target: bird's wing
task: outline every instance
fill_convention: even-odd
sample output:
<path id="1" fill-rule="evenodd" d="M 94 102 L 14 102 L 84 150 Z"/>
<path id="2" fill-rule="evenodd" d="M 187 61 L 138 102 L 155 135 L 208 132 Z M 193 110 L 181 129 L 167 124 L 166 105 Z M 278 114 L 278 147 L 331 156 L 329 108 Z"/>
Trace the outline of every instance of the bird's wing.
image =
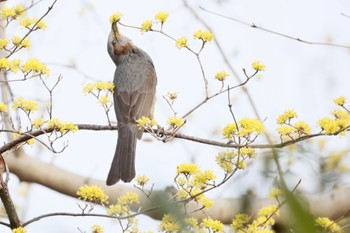
<path id="1" fill-rule="evenodd" d="M 157 80 L 155 69 L 152 62 L 147 54 L 142 54 L 138 56 L 141 56 L 140 60 L 136 60 L 133 64 L 116 72 L 115 77 L 116 81 L 115 93 L 114 97 L 116 114 L 119 122 L 130 123 L 134 123 L 143 116 L 149 117 L 153 118 L 153 110 Z"/>

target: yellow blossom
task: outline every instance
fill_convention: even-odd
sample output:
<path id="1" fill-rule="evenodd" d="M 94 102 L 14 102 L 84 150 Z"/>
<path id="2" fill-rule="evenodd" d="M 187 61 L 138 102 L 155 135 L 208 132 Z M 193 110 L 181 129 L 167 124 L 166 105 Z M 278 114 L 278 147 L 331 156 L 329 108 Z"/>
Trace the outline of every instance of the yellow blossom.
<path id="1" fill-rule="evenodd" d="M 109 205 L 108 210 L 107 208 L 107 213 L 110 215 L 120 215 L 118 216 L 128 215 L 130 212 L 130 210 L 128 206 L 126 205 L 119 204 L 115 204 L 113 205 Z"/>
<path id="2" fill-rule="evenodd" d="M 87 185 L 83 185 L 85 186 L 81 186 L 76 193 L 79 198 L 80 199 L 93 203 L 99 203 L 104 206 L 104 205 L 108 203 L 108 197 L 100 187 L 93 185 L 89 186 Z"/>
<path id="3" fill-rule="evenodd" d="M 187 164 L 183 163 L 185 164 L 181 164 L 177 166 L 177 174 L 186 174 L 184 175 L 194 174 L 198 172 L 199 170 L 199 169 L 197 164 Z"/>
<path id="4" fill-rule="evenodd" d="M 342 230 L 340 226 L 336 223 L 328 218 L 324 217 L 318 217 L 315 221 L 317 225 L 321 227 L 325 230 L 329 231 L 333 233 L 338 233 L 342 232 Z"/>
<path id="5" fill-rule="evenodd" d="M 152 30 L 153 23 L 152 20 L 146 20 L 142 23 L 141 30 L 141 31 L 146 32 Z"/>
<path id="6" fill-rule="evenodd" d="M 64 134 L 70 131 L 73 132 L 77 131 L 78 129 L 78 127 L 72 123 L 70 122 L 62 123 L 59 119 L 55 118 L 48 120 L 48 128 L 51 129 L 57 130 Z"/>
<path id="7" fill-rule="evenodd" d="M 282 190 L 278 189 L 272 189 L 269 194 L 269 196 L 271 199 L 275 199 L 281 196 L 282 194 Z"/>
<path id="8" fill-rule="evenodd" d="M 9 69 L 14 73 L 17 73 L 19 71 L 21 64 L 21 59 L 14 59 L 10 61 Z"/>
<path id="9" fill-rule="evenodd" d="M 163 12 L 159 12 L 155 15 L 155 19 L 163 24 L 167 19 L 169 15 L 168 13 Z"/>
<path id="10" fill-rule="evenodd" d="M 25 228 L 21 227 L 19 227 L 14 229 L 13 228 L 12 233 L 26 233 L 27 232 Z"/>
<path id="11" fill-rule="evenodd" d="M 263 64 L 258 60 L 254 61 L 252 64 L 252 68 L 256 70 L 257 71 L 265 71 L 266 66 Z"/>
<path id="12" fill-rule="evenodd" d="M 20 98 L 16 98 L 13 102 L 13 106 L 11 107 L 15 110 L 16 109 L 21 109 L 26 112 L 29 113 L 32 111 L 36 111 L 39 110 L 39 106 L 38 103 L 32 100 L 27 100 L 23 98 L 19 97 Z"/>
<path id="13" fill-rule="evenodd" d="M 295 128 L 288 125 L 281 125 L 277 128 L 277 132 L 281 135 L 290 135 L 296 132 L 296 129 Z"/>
<path id="14" fill-rule="evenodd" d="M 37 59 L 33 58 L 29 59 L 28 59 L 26 63 L 21 67 L 22 72 L 26 73 L 24 74 L 28 74 L 33 71 L 34 75 L 49 75 L 50 71 L 50 70 L 47 66 L 42 63 Z"/>
<path id="15" fill-rule="evenodd" d="M 197 229 L 198 227 L 198 220 L 196 218 L 190 217 L 189 218 L 185 218 L 185 224 L 192 228 Z"/>
<path id="16" fill-rule="evenodd" d="M 4 58 L 0 58 L 0 69 L 9 69 L 11 65 L 11 63 L 8 59 L 3 57 Z"/>
<path id="17" fill-rule="evenodd" d="M 245 155 L 249 157 L 250 158 L 254 158 L 256 153 L 255 149 L 251 147 L 244 147 L 240 148 L 240 155 Z"/>
<path id="18" fill-rule="evenodd" d="M 223 223 L 219 222 L 221 221 L 210 219 L 212 218 L 206 218 L 204 219 L 203 219 L 200 225 L 203 227 L 210 229 L 214 232 L 224 232 L 224 227 Z"/>
<path id="19" fill-rule="evenodd" d="M 25 15 L 26 13 L 26 11 L 23 5 L 22 4 L 18 4 L 13 8 L 16 14 L 15 18 L 16 17 L 20 17 Z"/>
<path id="20" fill-rule="evenodd" d="M 227 173 L 232 173 L 234 169 L 233 166 L 234 165 L 233 158 L 237 155 L 233 152 L 235 151 L 227 151 L 223 152 L 219 152 L 217 156 L 216 157 L 216 161 L 220 167 L 220 168 Z"/>
<path id="21" fill-rule="evenodd" d="M 140 175 L 136 177 L 136 181 L 137 185 L 143 187 L 147 184 L 150 179 L 145 175 Z"/>
<path id="22" fill-rule="evenodd" d="M 99 225 L 95 224 L 91 227 L 92 233 L 104 233 L 104 228 Z"/>
<path id="23" fill-rule="evenodd" d="M 270 205 L 268 206 L 263 208 L 258 211 L 258 217 L 265 217 L 267 218 L 273 215 L 274 215 L 278 216 L 279 214 L 279 210 L 277 206 L 275 205 Z"/>
<path id="24" fill-rule="evenodd" d="M 309 125 L 305 122 L 303 121 L 300 121 L 296 122 L 293 126 L 297 129 L 300 134 L 307 134 L 307 135 L 311 133 L 311 129 Z"/>
<path id="25" fill-rule="evenodd" d="M 250 216 L 246 214 L 236 214 L 232 222 L 231 226 L 234 230 L 238 230 L 244 227 L 248 224 L 250 220 Z"/>
<path id="26" fill-rule="evenodd" d="M 121 18 L 123 15 L 123 14 L 119 12 L 115 12 L 117 13 L 114 13 L 111 15 L 109 20 L 111 24 L 114 23 L 115 23 L 119 22 Z"/>
<path id="27" fill-rule="evenodd" d="M 160 224 L 158 228 L 158 231 L 173 232 L 179 232 L 181 229 L 181 225 L 176 221 L 175 217 L 170 214 L 165 214 L 162 219 Z"/>
<path id="28" fill-rule="evenodd" d="M 0 39 L 0 49 L 3 49 L 8 45 L 9 41 L 5 39 Z"/>
<path id="29" fill-rule="evenodd" d="M 110 100 L 108 95 L 103 95 L 98 98 L 99 102 L 101 105 L 105 105 L 110 102 Z"/>
<path id="30" fill-rule="evenodd" d="M 298 116 L 296 112 L 292 109 L 287 109 L 289 110 L 286 110 L 283 114 L 279 115 L 277 119 L 277 123 L 280 124 L 289 123 L 289 121 L 293 118 L 297 118 Z"/>
<path id="31" fill-rule="evenodd" d="M 0 102 L 0 113 L 7 113 L 8 111 L 8 106 L 5 104 Z"/>
<path id="32" fill-rule="evenodd" d="M 187 47 L 188 45 L 188 38 L 185 36 L 183 36 L 177 39 L 175 45 L 176 43 L 176 47 L 180 49 L 184 47 Z"/>
<path id="33" fill-rule="evenodd" d="M 340 106 L 344 106 L 344 105 L 346 101 L 346 100 L 345 96 L 339 96 L 338 98 L 334 99 L 334 102 L 335 104 Z"/>
<path id="34" fill-rule="evenodd" d="M 213 172 L 214 171 L 208 170 L 204 170 L 206 171 L 198 171 L 195 175 L 194 179 L 193 180 L 193 185 L 198 188 L 203 189 L 207 187 L 209 183 L 208 182 L 213 180 L 217 177 L 216 176 Z"/>
<path id="35" fill-rule="evenodd" d="M 20 25 L 27 28 L 33 24 L 33 19 L 28 17 L 23 17 L 25 18 L 21 18 L 19 22 Z"/>
<path id="36" fill-rule="evenodd" d="M 335 119 L 327 117 L 323 117 L 325 118 L 320 119 L 317 123 L 325 133 L 329 134 L 333 134 L 339 132 L 340 128 Z"/>
<path id="37" fill-rule="evenodd" d="M 36 28 L 44 30 L 48 27 L 46 23 L 44 23 L 46 22 L 42 20 L 38 21 L 35 17 L 34 20 L 33 18 L 34 22 L 33 24 L 36 24 Z"/>
<path id="38" fill-rule="evenodd" d="M 178 98 L 178 93 L 176 92 L 169 92 L 166 94 L 166 98 L 167 97 L 171 100 L 173 101 Z"/>
<path id="39" fill-rule="evenodd" d="M 5 19 L 8 18 L 15 18 L 16 14 L 15 10 L 11 8 L 8 8 L 4 7 L 0 10 L 0 14 L 1 18 Z"/>
<path id="40" fill-rule="evenodd" d="M 30 48 L 31 44 L 30 40 L 27 38 L 24 39 L 18 36 L 14 36 L 12 39 L 12 42 L 14 46 L 24 48 Z"/>
<path id="41" fill-rule="evenodd" d="M 131 192 L 127 192 L 127 193 L 123 195 L 118 198 L 118 203 L 124 205 L 129 205 L 135 203 L 139 203 L 138 196 L 136 193 Z"/>
<path id="42" fill-rule="evenodd" d="M 332 112 L 332 115 L 334 115 L 337 125 L 341 128 L 346 128 L 350 123 L 350 114 L 348 112 L 341 109 L 337 109 Z"/>
<path id="43" fill-rule="evenodd" d="M 193 35 L 194 38 L 196 39 L 200 39 L 204 42 L 209 42 L 214 39 L 214 35 L 209 31 L 204 31 L 200 29 L 196 31 Z"/>
<path id="44" fill-rule="evenodd" d="M 201 205 L 202 203 L 203 207 L 210 208 L 214 205 L 214 202 L 210 200 L 210 199 L 205 196 L 203 196 L 199 198 L 199 201 Z"/>
<path id="45" fill-rule="evenodd" d="M 168 124 L 171 125 L 169 126 L 173 128 L 177 127 L 180 127 L 184 125 L 185 121 L 183 118 L 179 118 L 175 116 L 170 117 L 168 119 Z"/>
<path id="46" fill-rule="evenodd" d="M 90 83 L 86 84 L 83 88 L 83 92 L 86 93 L 84 94 L 91 93 L 94 91 L 107 91 L 112 93 L 114 92 L 114 88 L 115 86 L 113 82 L 105 82 L 99 81 L 94 83 Z"/>
<path id="47" fill-rule="evenodd" d="M 44 122 L 43 118 L 38 118 L 33 120 L 33 124 L 32 125 L 34 129 L 39 128 L 44 124 Z"/>
<path id="48" fill-rule="evenodd" d="M 220 80 L 218 81 L 223 81 L 227 78 L 225 77 L 231 76 L 229 74 L 224 71 L 219 71 L 221 72 L 217 72 L 215 75 L 215 79 Z"/>
<path id="49" fill-rule="evenodd" d="M 244 137 L 248 135 L 253 133 L 260 134 L 265 131 L 265 128 L 261 121 L 256 119 L 246 118 L 244 118 L 239 121 L 239 129 L 238 136 Z"/>
<path id="50" fill-rule="evenodd" d="M 137 125 L 139 128 L 140 129 L 146 129 L 151 128 L 156 125 L 157 125 L 157 121 L 156 123 L 155 119 L 151 119 L 148 117 L 142 116 L 141 118 L 137 120 Z"/>

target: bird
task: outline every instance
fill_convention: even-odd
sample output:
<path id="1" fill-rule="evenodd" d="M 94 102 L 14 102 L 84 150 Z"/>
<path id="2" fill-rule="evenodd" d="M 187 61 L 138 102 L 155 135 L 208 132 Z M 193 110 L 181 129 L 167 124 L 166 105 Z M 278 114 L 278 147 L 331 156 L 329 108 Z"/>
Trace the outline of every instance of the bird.
<path id="1" fill-rule="evenodd" d="M 153 119 L 153 114 L 154 110 L 157 78 L 155 67 L 151 58 L 144 50 L 134 45 L 132 40 L 120 33 L 117 22 L 111 23 L 111 30 L 108 37 L 107 50 L 109 55 L 116 67 L 114 75 L 114 89 L 113 96 L 115 113 L 117 118 L 118 138 L 115 152 L 106 181 L 107 186 L 114 185 L 120 180 L 126 182 L 130 182 L 135 176 L 135 156 L 137 139 L 141 139 L 144 130 L 137 127 L 137 120 L 144 116 Z"/>

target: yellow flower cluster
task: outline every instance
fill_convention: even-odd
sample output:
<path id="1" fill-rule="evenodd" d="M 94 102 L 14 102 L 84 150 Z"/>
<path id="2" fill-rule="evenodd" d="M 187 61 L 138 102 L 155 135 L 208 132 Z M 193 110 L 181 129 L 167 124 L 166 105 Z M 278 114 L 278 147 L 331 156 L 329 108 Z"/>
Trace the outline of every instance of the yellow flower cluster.
<path id="1" fill-rule="evenodd" d="M 15 110 L 18 109 L 22 109 L 24 111 L 28 114 L 33 111 L 35 111 L 39 110 L 39 106 L 37 102 L 32 100 L 27 100 L 23 98 L 19 97 L 20 98 L 16 98 L 13 102 L 13 106 L 11 107 Z"/>
<path id="2" fill-rule="evenodd" d="M 30 48 L 31 44 L 30 40 L 27 38 L 24 39 L 18 36 L 14 36 L 13 38 L 12 36 L 12 44 L 17 47 L 24 48 Z"/>
<path id="3" fill-rule="evenodd" d="M 335 99 L 334 98 L 334 103 L 337 105 L 341 106 L 345 106 L 344 105 L 346 101 L 346 98 L 343 96 L 341 96 L 339 97 Z"/>
<path id="4" fill-rule="evenodd" d="M 171 116 L 170 118 L 169 116 L 167 123 L 168 123 L 170 127 L 174 128 L 178 128 L 184 125 L 185 124 L 185 120 L 182 118 L 180 118 L 175 116 Z"/>
<path id="5" fill-rule="evenodd" d="M 282 194 L 282 190 L 278 189 L 272 189 L 269 194 L 269 196 L 271 199 L 275 199 L 279 198 Z"/>
<path id="6" fill-rule="evenodd" d="M 224 71 L 220 71 L 215 74 L 215 79 L 220 80 L 218 81 L 223 81 L 229 76 L 231 75 L 229 74 Z"/>
<path id="7" fill-rule="evenodd" d="M 0 102 L 0 113 L 7 113 L 8 111 L 8 106 L 5 104 Z"/>
<path id="8" fill-rule="evenodd" d="M 109 198 L 100 187 L 93 185 L 84 185 L 79 188 L 76 194 L 77 194 L 78 198 L 88 202 L 94 203 L 98 203 L 104 206 L 106 204 L 108 204 L 108 198 Z"/>
<path id="9" fill-rule="evenodd" d="M 126 216 L 130 214 L 131 212 L 130 208 L 129 206 L 134 203 L 139 203 L 138 196 L 136 193 L 133 193 L 129 192 L 119 197 L 117 201 L 117 204 L 110 205 L 108 208 L 107 212 L 109 215 Z"/>
<path id="10" fill-rule="evenodd" d="M 164 12 L 159 12 L 155 15 L 155 19 L 163 24 L 168 18 L 169 16 L 169 14 Z"/>
<path id="11" fill-rule="evenodd" d="M 104 233 L 104 228 L 99 225 L 95 224 L 91 227 L 92 233 Z"/>
<path id="12" fill-rule="evenodd" d="M 143 32 L 147 32 L 151 30 L 152 30 L 153 22 L 152 20 L 146 20 L 142 23 L 141 27 L 141 31 Z"/>
<path id="13" fill-rule="evenodd" d="M 114 88 L 115 86 L 113 82 L 106 82 L 98 81 L 100 82 L 90 83 L 86 84 L 83 88 L 83 91 L 85 94 L 94 92 L 95 91 L 99 92 L 101 91 L 105 91 L 113 93 L 114 92 Z"/>
<path id="14" fill-rule="evenodd" d="M 114 23 L 115 23 L 119 22 L 121 18 L 123 15 L 123 14 L 119 12 L 115 12 L 117 13 L 114 13 L 111 15 L 109 20 L 111 24 Z"/>
<path id="15" fill-rule="evenodd" d="M 0 58 L 0 69 L 3 69 L 7 71 L 10 70 L 14 73 L 17 73 L 20 68 L 20 66 L 21 60 L 19 59 L 15 59 L 11 60 L 11 61 L 6 58 Z"/>
<path id="16" fill-rule="evenodd" d="M 13 228 L 12 233 L 26 233 L 27 232 L 25 228 L 21 227 L 19 227 L 14 229 Z"/>
<path id="17" fill-rule="evenodd" d="M 266 66 L 263 64 L 258 60 L 254 61 L 253 60 L 252 67 L 252 68 L 256 70 L 257 71 L 265 71 Z"/>
<path id="18" fill-rule="evenodd" d="M 244 137 L 248 139 L 251 138 L 256 138 L 252 135 L 254 134 L 258 135 L 264 132 L 265 128 L 263 124 L 260 120 L 248 118 L 242 118 L 238 123 L 238 131 L 235 123 L 231 123 L 226 126 L 223 130 L 223 136 L 229 140 L 233 140 L 236 136 L 240 137 Z"/>
<path id="19" fill-rule="evenodd" d="M 177 48 L 181 49 L 181 48 L 189 46 L 188 45 L 188 38 L 185 36 L 181 36 L 183 37 L 178 38 L 175 43 Z"/>
<path id="20" fill-rule="evenodd" d="M 184 176 L 196 174 L 199 170 L 199 168 L 197 164 L 189 164 L 183 163 L 185 164 L 179 164 L 177 167 L 177 175 L 182 174 L 186 175 Z"/>
<path id="21" fill-rule="evenodd" d="M 178 97 L 178 92 L 168 92 L 166 95 L 166 97 L 173 101 L 177 99 Z"/>
<path id="22" fill-rule="evenodd" d="M 194 200 L 200 203 L 204 207 L 212 207 L 214 203 L 202 194 L 199 194 L 208 187 L 213 185 L 213 181 L 216 177 L 214 173 L 210 170 L 206 170 L 204 171 L 200 170 L 196 164 L 181 164 L 177 166 L 177 175 L 175 180 L 179 188 L 177 193 L 177 197 L 180 201 L 194 196 Z"/>
<path id="23" fill-rule="evenodd" d="M 135 180 L 137 185 L 141 187 L 142 188 L 148 183 L 150 179 L 145 175 L 140 175 L 138 176 L 137 176 Z"/>
<path id="24" fill-rule="evenodd" d="M 42 20 L 38 21 L 38 20 L 39 19 L 35 18 L 23 17 L 25 18 L 21 18 L 21 20 L 19 22 L 20 25 L 27 28 L 31 28 L 29 27 L 36 24 L 35 28 L 45 30 L 47 28 L 47 24 Z"/>
<path id="25" fill-rule="evenodd" d="M 29 59 L 28 59 L 26 63 L 21 67 L 22 72 L 26 75 L 27 75 L 31 72 L 35 75 L 47 75 L 47 77 L 50 73 L 50 69 L 47 66 L 42 63 L 37 59 L 33 58 Z"/>
<path id="26" fill-rule="evenodd" d="M 296 112 L 292 109 L 289 109 L 287 110 L 282 114 L 278 116 L 277 121 L 278 124 L 290 123 L 290 120 L 294 118 L 297 118 L 298 116 Z"/>
<path id="27" fill-rule="evenodd" d="M 140 129 L 151 129 L 153 126 L 157 125 L 157 121 L 156 123 L 155 119 L 151 119 L 147 117 L 143 116 L 141 118 L 137 120 L 137 125 L 139 128 Z"/>
<path id="28" fill-rule="evenodd" d="M 209 42 L 214 39 L 214 35 L 209 31 L 204 31 L 200 29 L 195 32 L 194 31 L 193 37 L 196 39 L 200 39 L 204 42 Z"/>
<path id="29" fill-rule="evenodd" d="M 245 161 L 249 158 L 254 158 L 256 153 L 256 152 L 253 148 L 249 147 L 244 147 L 240 148 L 239 153 L 234 151 L 231 151 L 219 152 L 217 156 L 216 157 L 216 161 L 217 163 L 223 171 L 227 173 L 231 173 L 238 169 L 245 169 Z"/>
<path id="30" fill-rule="evenodd" d="M 250 218 L 248 215 L 244 214 L 237 214 L 234 218 L 232 222 L 231 226 L 235 231 L 240 232 L 244 232 L 265 233 L 272 233 L 275 231 L 270 230 L 271 226 L 274 225 L 275 221 L 273 217 L 279 215 L 279 210 L 276 205 L 270 205 L 270 206 L 263 208 L 258 211 L 258 214 L 256 219 L 250 223 Z"/>
<path id="31" fill-rule="evenodd" d="M 0 37 L 0 49 L 3 49 L 8 45 L 9 41 L 5 39 L 1 39 Z"/>
<path id="32" fill-rule="evenodd" d="M 0 17 L 4 19 L 16 19 L 17 17 L 25 15 L 25 8 L 20 4 L 19 4 L 11 8 L 9 8 L 5 7 L 1 8 L 0 13 Z"/>
<path id="33" fill-rule="evenodd" d="M 181 226 L 176 220 L 174 216 L 170 214 L 165 214 L 162 219 L 160 224 L 158 228 L 158 231 L 171 232 L 179 232 L 181 230 Z"/>
<path id="34" fill-rule="evenodd" d="M 59 131 L 63 134 L 67 133 L 68 132 L 74 132 L 78 130 L 78 127 L 71 122 L 62 122 L 58 119 L 57 118 L 53 118 L 48 121 L 48 127 L 49 129 L 53 129 Z"/>
<path id="35" fill-rule="evenodd" d="M 299 137 L 305 135 L 309 135 L 311 132 L 311 127 L 304 121 L 299 121 L 293 124 L 291 122 L 293 119 L 298 117 L 297 113 L 293 110 L 291 109 L 287 109 L 283 114 L 279 115 L 276 121 L 279 125 L 277 129 L 277 131 L 281 137 L 281 140 L 285 139 L 292 140 L 296 137 Z"/>
<path id="36" fill-rule="evenodd" d="M 224 232 L 224 224 L 217 220 L 214 220 L 210 218 L 207 218 L 203 219 L 200 225 L 201 226 L 206 228 L 210 230 L 210 232 Z"/>
<path id="37" fill-rule="evenodd" d="M 333 117 L 335 118 L 325 117 L 323 118 L 318 121 L 318 124 L 321 128 L 326 134 L 334 134 L 339 133 L 344 136 L 346 132 L 346 128 L 350 125 L 350 113 L 341 109 L 337 109 L 332 112 Z"/>
<path id="38" fill-rule="evenodd" d="M 317 225 L 324 229 L 324 231 L 329 231 L 333 233 L 338 233 L 342 232 L 342 230 L 340 226 L 335 222 L 329 219 L 330 218 L 322 217 L 318 217 L 315 221 Z"/>
<path id="39" fill-rule="evenodd" d="M 111 102 L 111 101 L 108 95 L 103 95 L 99 96 L 98 100 L 101 105 L 105 105 Z"/>
<path id="40" fill-rule="evenodd" d="M 43 118 L 36 118 L 38 119 L 34 119 L 32 125 L 33 128 L 36 129 L 41 127 L 44 123 L 44 122 Z"/>

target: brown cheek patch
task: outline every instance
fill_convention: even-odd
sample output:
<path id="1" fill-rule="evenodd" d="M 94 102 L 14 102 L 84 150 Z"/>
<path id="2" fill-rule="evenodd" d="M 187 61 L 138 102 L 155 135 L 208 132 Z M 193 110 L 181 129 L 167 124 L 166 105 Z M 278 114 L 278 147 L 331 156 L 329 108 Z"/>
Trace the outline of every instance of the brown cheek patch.
<path id="1" fill-rule="evenodd" d="M 115 55 L 120 56 L 120 55 L 124 55 L 132 51 L 133 47 L 134 46 L 130 43 L 127 43 L 127 44 L 120 46 L 116 46 L 114 47 L 114 51 Z"/>

